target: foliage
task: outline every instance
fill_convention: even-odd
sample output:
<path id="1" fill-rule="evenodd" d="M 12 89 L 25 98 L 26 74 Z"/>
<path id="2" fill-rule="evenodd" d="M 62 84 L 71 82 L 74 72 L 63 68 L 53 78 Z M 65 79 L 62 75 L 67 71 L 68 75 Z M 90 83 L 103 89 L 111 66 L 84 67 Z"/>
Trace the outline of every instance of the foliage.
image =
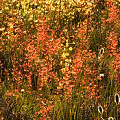
<path id="1" fill-rule="evenodd" d="M 0 95 L 0 119 L 10 120 L 18 119 L 22 120 L 25 119 L 36 120 L 47 119 L 56 120 L 54 119 L 63 120 L 81 120 L 83 119 L 88 120 L 113 119 L 117 120 L 120 116 L 120 75 L 119 71 L 120 65 L 119 66 L 120 56 L 119 52 L 120 48 L 120 31 L 119 33 L 120 25 L 120 2 L 117 0 L 87 0 L 89 1 L 81 0 L 38 0 L 35 1 L 31 0 L 5 0 L 1 1 L 0 18 Z"/>

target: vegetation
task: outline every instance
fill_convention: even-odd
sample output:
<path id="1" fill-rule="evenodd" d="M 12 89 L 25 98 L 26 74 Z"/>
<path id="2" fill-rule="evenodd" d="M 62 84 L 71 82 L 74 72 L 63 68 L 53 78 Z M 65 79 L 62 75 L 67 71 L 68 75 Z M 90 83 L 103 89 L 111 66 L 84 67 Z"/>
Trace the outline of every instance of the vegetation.
<path id="1" fill-rule="evenodd" d="M 0 119 L 3 120 L 118 120 L 120 117 L 120 55 L 120 6 L 120 0 L 53 0 L 2 0 L 0 10 L 0 84 Z"/>

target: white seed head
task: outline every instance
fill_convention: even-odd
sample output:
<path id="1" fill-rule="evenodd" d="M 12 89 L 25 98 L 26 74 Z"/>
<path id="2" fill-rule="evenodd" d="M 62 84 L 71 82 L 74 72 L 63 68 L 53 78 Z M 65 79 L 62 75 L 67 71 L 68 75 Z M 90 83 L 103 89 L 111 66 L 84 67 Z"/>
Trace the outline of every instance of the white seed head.
<path id="1" fill-rule="evenodd" d="M 23 33 L 26 33 L 26 31 L 23 31 Z"/>
<path id="2" fill-rule="evenodd" d="M 104 77 L 104 74 L 100 74 L 100 77 Z"/>
<path id="3" fill-rule="evenodd" d="M 23 89 L 21 89 L 22 94 L 25 90 Z"/>
<path id="4" fill-rule="evenodd" d="M 104 52 L 104 48 L 101 48 L 99 52 L 101 58 L 101 56 L 102 56 Z"/>
<path id="5" fill-rule="evenodd" d="M 100 56 L 98 56 L 98 59 L 100 59 Z"/>
<path id="6" fill-rule="evenodd" d="M 109 117 L 108 120 L 113 120 L 114 118 L 113 117 Z"/>
<path id="7" fill-rule="evenodd" d="M 94 0 L 92 0 L 91 3 L 94 4 Z"/>
<path id="8" fill-rule="evenodd" d="M 120 98 L 118 93 L 117 92 L 114 96 L 114 100 L 117 105 L 120 101 Z"/>
<path id="9" fill-rule="evenodd" d="M 98 111 L 101 115 L 103 112 L 103 107 L 100 105 L 98 105 Z"/>

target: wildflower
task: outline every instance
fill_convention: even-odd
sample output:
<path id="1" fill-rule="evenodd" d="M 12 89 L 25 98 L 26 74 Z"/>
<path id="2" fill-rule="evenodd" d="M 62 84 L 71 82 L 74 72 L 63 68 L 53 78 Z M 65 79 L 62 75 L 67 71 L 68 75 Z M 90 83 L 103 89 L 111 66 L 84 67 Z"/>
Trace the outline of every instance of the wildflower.
<path id="1" fill-rule="evenodd" d="M 74 40 L 72 43 L 73 44 L 75 44 Z"/>
<path id="2" fill-rule="evenodd" d="M 109 117 L 108 120 L 113 120 L 114 118 L 113 117 Z"/>
<path id="3" fill-rule="evenodd" d="M 25 90 L 23 89 L 21 89 L 22 94 Z"/>
<path id="4" fill-rule="evenodd" d="M 11 23 L 9 23 L 10 28 L 13 28 L 13 24 Z"/>
<path id="5" fill-rule="evenodd" d="M 103 107 L 100 105 L 98 105 L 98 111 L 101 115 L 103 112 Z"/>
<path id="6" fill-rule="evenodd" d="M 103 79 L 99 76 L 97 76 L 98 81 L 99 80 L 101 80 Z"/>
<path id="7" fill-rule="evenodd" d="M 39 22 L 37 21 L 39 20 L 34 20 L 35 23 Z"/>
<path id="8" fill-rule="evenodd" d="M 70 47 L 69 50 L 72 51 L 72 47 Z"/>
<path id="9" fill-rule="evenodd" d="M 3 28 L 0 28 L 0 32 L 1 31 L 5 30 L 4 26 Z"/>
<path id="10" fill-rule="evenodd" d="M 69 63 L 65 63 L 65 66 L 69 66 Z"/>
<path id="11" fill-rule="evenodd" d="M 69 59 L 65 59 L 66 62 L 69 62 Z"/>
<path id="12" fill-rule="evenodd" d="M 64 46 L 62 43 L 61 46 Z"/>
<path id="13" fill-rule="evenodd" d="M 61 66 L 62 65 L 62 61 L 60 61 Z"/>
<path id="14" fill-rule="evenodd" d="M 3 120 L 5 118 L 1 117 L 0 119 Z"/>
<path id="15" fill-rule="evenodd" d="M 62 56 L 64 59 L 66 57 L 66 53 L 63 53 Z"/>
<path id="16" fill-rule="evenodd" d="M 67 42 L 66 45 L 67 48 L 69 46 Z"/>
<path id="17" fill-rule="evenodd" d="M 119 94 L 117 92 L 114 97 L 114 100 L 117 105 L 120 101 Z"/>
<path id="18" fill-rule="evenodd" d="M 100 74 L 100 77 L 104 77 L 104 74 Z"/>
<path id="19" fill-rule="evenodd" d="M 66 56 L 69 56 L 69 53 L 66 53 Z"/>

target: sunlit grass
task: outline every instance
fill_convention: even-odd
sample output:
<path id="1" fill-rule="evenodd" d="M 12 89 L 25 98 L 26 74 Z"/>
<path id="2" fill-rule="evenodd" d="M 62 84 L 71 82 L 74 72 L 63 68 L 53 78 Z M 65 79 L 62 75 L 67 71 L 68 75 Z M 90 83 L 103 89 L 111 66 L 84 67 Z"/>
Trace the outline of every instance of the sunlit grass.
<path id="1" fill-rule="evenodd" d="M 91 1 L 79 0 L 70 1 L 60 0 L 38 0 L 34 1 L 28 0 L 19 1 L 15 0 L 5 0 L 0 3 L 2 3 L 0 11 L 0 88 L 0 119 L 9 120 L 9 119 L 32 120 L 57 120 L 98 120 L 104 119 L 107 120 L 119 120 L 120 108 L 120 95 L 119 54 L 119 34 L 120 22 L 119 9 L 120 11 L 119 2 L 115 0 L 102 3 L 96 0 Z"/>

